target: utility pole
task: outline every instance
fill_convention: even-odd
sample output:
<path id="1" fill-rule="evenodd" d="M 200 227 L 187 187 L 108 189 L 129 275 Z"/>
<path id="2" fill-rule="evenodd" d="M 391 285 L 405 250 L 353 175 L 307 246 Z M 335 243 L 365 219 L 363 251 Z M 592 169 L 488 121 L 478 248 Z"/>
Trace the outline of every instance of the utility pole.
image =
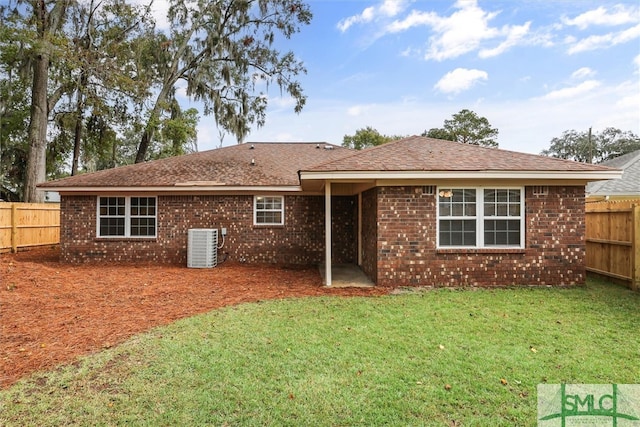
<path id="1" fill-rule="evenodd" d="M 593 154 L 592 135 L 592 129 L 590 126 L 588 133 L 589 154 L 588 163 L 593 163 Z"/>

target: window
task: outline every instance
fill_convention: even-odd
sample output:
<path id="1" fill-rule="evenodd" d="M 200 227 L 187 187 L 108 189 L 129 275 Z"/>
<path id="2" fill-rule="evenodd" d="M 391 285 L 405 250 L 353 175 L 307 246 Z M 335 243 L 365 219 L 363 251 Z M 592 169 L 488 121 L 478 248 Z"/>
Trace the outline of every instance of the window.
<path id="1" fill-rule="evenodd" d="M 254 225 L 284 225 L 284 200 L 283 196 L 254 196 Z"/>
<path id="2" fill-rule="evenodd" d="M 447 190 L 439 193 L 440 234 L 440 246 L 476 246 L 476 191 L 473 189 L 461 189 L 459 190 Z"/>
<path id="3" fill-rule="evenodd" d="M 484 246 L 520 246 L 521 202 L 521 191 L 517 189 L 484 189 Z"/>
<path id="4" fill-rule="evenodd" d="M 524 223 L 523 219 L 524 201 L 522 188 L 504 188 L 488 189 L 467 188 L 463 189 L 441 189 L 438 193 L 438 247 L 477 247 L 481 248 L 502 247 L 523 247 L 524 239 Z"/>
<path id="5" fill-rule="evenodd" d="M 156 232 L 156 202 L 155 198 L 145 197 L 131 197 L 130 214 L 130 236 L 142 236 L 146 237 L 151 236 L 155 236 Z"/>
<path id="6" fill-rule="evenodd" d="M 156 197 L 99 197 L 98 210 L 98 237 L 156 237 Z"/>

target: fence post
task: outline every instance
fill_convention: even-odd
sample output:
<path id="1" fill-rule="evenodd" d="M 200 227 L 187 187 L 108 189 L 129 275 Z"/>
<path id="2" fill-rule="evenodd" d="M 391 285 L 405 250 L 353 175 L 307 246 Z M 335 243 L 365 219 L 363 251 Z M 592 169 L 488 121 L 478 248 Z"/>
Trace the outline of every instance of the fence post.
<path id="1" fill-rule="evenodd" d="M 640 204 L 634 204 L 632 207 L 632 233 L 631 237 L 632 245 L 632 267 L 631 288 L 634 290 L 640 290 Z"/>
<path id="2" fill-rule="evenodd" d="M 17 216 L 18 218 L 17 211 L 17 203 L 12 203 L 11 208 L 11 253 L 17 253 L 18 248 L 17 229 Z"/>

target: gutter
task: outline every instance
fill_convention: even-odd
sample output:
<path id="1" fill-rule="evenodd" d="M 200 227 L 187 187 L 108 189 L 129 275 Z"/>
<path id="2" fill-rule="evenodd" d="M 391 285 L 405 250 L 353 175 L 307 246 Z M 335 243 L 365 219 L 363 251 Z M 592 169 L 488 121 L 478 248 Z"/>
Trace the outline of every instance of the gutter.
<path id="1" fill-rule="evenodd" d="M 593 181 L 615 179 L 622 178 L 623 170 L 609 169 L 611 170 L 583 171 L 497 171 L 493 170 L 483 171 L 303 171 L 299 172 L 300 180 L 345 180 L 364 179 L 368 180 L 387 179 L 529 179 Z"/>

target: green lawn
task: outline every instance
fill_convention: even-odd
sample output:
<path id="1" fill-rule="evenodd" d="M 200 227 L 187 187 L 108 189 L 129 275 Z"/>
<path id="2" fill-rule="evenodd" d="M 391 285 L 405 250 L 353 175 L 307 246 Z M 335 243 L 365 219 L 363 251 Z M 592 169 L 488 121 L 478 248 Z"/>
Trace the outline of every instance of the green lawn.
<path id="1" fill-rule="evenodd" d="M 591 280 L 586 287 L 563 289 L 439 290 L 393 296 L 365 298 L 324 297 L 273 301 L 240 305 L 189 318 L 138 336 L 124 344 L 55 371 L 38 374 L 0 393 L 0 425 L 289 425 L 338 426 L 404 425 L 527 426 L 536 424 L 536 385 L 542 383 L 636 383 L 640 377 L 640 295 L 619 286 Z"/>

